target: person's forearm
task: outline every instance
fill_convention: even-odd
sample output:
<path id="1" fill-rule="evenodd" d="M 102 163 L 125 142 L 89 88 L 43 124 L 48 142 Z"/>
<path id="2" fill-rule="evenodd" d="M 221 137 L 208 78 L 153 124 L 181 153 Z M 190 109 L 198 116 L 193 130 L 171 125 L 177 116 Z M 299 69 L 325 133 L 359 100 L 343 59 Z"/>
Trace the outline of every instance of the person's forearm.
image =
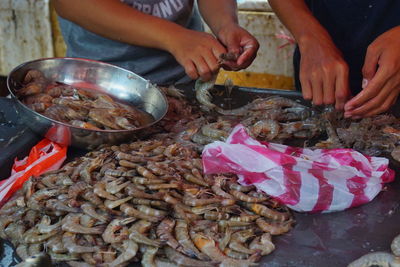
<path id="1" fill-rule="evenodd" d="M 236 0 L 198 0 L 198 4 L 200 12 L 204 20 L 217 37 L 222 28 L 228 25 L 233 24 L 238 24 L 237 13 L 237 7 Z"/>
<path id="2" fill-rule="evenodd" d="M 179 25 L 154 16 L 145 14 L 120 2 L 119 0 L 54 0 L 54 4 L 57 12 L 60 16 L 73 22 L 92 32 L 107 38 L 134 45 L 156 48 L 158 49 L 169 50 L 174 37 L 177 34 L 182 33 L 187 30 Z"/>
<path id="3" fill-rule="evenodd" d="M 329 34 L 313 15 L 303 0 L 269 0 L 270 5 L 282 22 L 288 29 L 292 34 L 301 48 L 301 47 L 314 39 L 324 39 L 328 41 L 332 41 Z"/>

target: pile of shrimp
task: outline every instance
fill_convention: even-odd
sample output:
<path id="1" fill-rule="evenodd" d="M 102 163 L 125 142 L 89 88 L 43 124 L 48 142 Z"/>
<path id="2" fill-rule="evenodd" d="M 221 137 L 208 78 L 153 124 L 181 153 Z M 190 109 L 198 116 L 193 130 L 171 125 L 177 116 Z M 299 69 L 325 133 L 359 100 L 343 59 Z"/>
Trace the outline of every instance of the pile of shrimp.
<path id="1" fill-rule="evenodd" d="M 234 126 L 240 123 L 247 127 L 249 134 L 257 140 L 288 144 L 295 139 L 305 140 L 304 146 L 316 149 L 321 148 L 351 148 L 370 156 L 385 156 L 390 153 L 394 160 L 400 161 L 400 120 L 392 115 L 384 114 L 358 120 L 345 119 L 342 112 L 335 111 L 331 105 L 322 108 L 312 107 L 307 107 L 293 100 L 278 96 L 272 96 L 265 98 L 260 98 L 242 107 L 232 110 L 225 110 L 209 102 L 212 98 L 208 91 L 210 88 L 204 86 L 197 88 L 197 99 L 203 105 L 219 114 L 213 122 L 204 121 L 194 134 L 190 137 L 193 142 L 203 145 L 219 140 L 224 141 Z"/>
<path id="2" fill-rule="evenodd" d="M 348 267 L 356 267 L 379 266 L 400 266 L 400 235 L 397 235 L 393 240 L 391 244 L 391 251 L 392 253 L 382 251 L 369 253 L 357 259 L 349 264 Z"/>
<path id="3" fill-rule="evenodd" d="M 318 116 L 315 110 L 290 99 L 278 96 L 273 96 L 269 97 L 256 99 L 250 103 L 240 108 L 232 110 L 225 110 L 218 108 L 217 111 L 219 114 L 213 122 L 204 121 L 195 133 L 191 136 L 191 140 L 198 144 L 204 145 L 218 140 L 223 141 L 225 140 L 234 126 L 240 123 L 247 127 L 250 135 L 257 140 L 281 143 L 296 138 L 306 140 L 321 135 L 323 131 L 325 120 Z"/>
<path id="4" fill-rule="evenodd" d="M 368 118 L 364 118 L 360 120 L 343 119 L 340 113 L 332 114 L 326 113 L 325 115 L 329 123 L 326 132 L 329 139 L 321 141 L 314 146 L 317 148 L 351 148 L 370 156 L 378 156 L 390 154 L 395 161 L 400 161 L 400 120 L 393 116 L 394 115 L 383 114 Z"/>
<path id="5" fill-rule="evenodd" d="M 16 93 L 19 99 L 28 107 L 52 119 L 78 127 L 95 130 L 131 130 L 149 124 L 154 121 L 152 115 L 133 106 L 114 101 L 109 95 L 78 88 L 62 83 L 49 81 L 41 71 L 32 69 L 28 71 L 23 81 L 23 86 Z"/>
<path id="6" fill-rule="evenodd" d="M 254 266 L 261 256 L 267 255 L 275 249 L 271 236 L 287 233 L 295 223 L 290 211 L 263 193 L 257 192 L 254 186 L 245 186 L 238 184 L 236 176 L 228 174 L 206 175 L 202 174 L 202 162 L 197 150 L 169 138 L 157 139 L 101 148 L 66 164 L 60 170 L 49 172 L 38 177 L 31 177 L 17 193 L 0 210 L 0 237 L 11 241 L 22 259 L 44 251 L 49 254 L 54 262 L 64 262 L 71 266 L 125 266 L 130 262 L 140 262 L 144 266 L 177 266 Z"/>

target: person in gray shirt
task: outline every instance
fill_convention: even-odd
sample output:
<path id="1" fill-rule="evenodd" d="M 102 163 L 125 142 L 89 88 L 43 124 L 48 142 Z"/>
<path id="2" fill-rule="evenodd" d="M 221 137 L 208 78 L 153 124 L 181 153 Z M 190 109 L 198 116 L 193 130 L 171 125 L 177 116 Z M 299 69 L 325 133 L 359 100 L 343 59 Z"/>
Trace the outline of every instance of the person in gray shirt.
<path id="1" fill-rule="evenodd" d="M 127 69 L 159 85 L 183 83 L 200 78 L 205 81 L 210 80 L 221 66 L 219 60 L 221 54 L 229 52 L 238 56 L 236 60 L 224 61 L 224 68 L 232 70 L 244 69 L 249 66 L 256 56 L 259 45 L 256 39 L 244 29 L 238 25 L 236 0 L 217 1 L 213 0 L 67 0 L 54 0 L 55 8 L 58 14 L 62 33 L 67 46 L 67 56 L 92 59 L 110 63 Z M 214 36 L 203 31 L 202 19 L 199 12 L 214 34 Z"/>

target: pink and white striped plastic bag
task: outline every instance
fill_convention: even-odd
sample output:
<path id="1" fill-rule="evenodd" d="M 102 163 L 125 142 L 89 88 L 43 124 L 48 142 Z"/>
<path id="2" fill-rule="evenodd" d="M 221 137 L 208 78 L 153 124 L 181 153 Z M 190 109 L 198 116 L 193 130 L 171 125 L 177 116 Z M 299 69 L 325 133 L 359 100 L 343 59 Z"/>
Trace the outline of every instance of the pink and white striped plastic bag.
<path id="1" fill-rule="evenodd" d="M 292 209 L 301 212 L 328 212 L 339 211 L 364 204 L 370 201 L 382 190 L 383 184 L 394 180 L 394 171 L 388 168 L 389 161 L 385 158 L 365 156 L 353 149 L 319 149 L 315 150 L 292 147 L 279 144 L 260 142 L 251 138 L 243 126 L 238 124 L 233 130 L 225 143 L 217 141 L 206 146 L 203 152 L 203 165 L 205 174 L 220 173 L 234 173 L 238 175 L 240 183 L 248 185 L 252 184 L 269 195 L 275 198 Z"/>

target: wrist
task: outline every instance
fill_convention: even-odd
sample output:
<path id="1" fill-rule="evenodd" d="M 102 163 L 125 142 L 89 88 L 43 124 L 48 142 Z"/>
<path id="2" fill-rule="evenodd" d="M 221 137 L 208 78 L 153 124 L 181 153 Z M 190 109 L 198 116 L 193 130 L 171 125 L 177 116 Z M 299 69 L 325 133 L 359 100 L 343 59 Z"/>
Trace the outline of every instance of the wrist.
<path id="1" fill-rule="evenodd" d="M 177 49 L 181 39 L 190 36 L 190 32 L 192 31 L 182 27 L 178 26 L 173 28 L 166 31 L 166 36 L 161 37 L 159 41 L 162 45 L 162 49 L 174 55 Z"/>
<path id="2" fill-rule="evenodd" d="M 234 30 L 232 29 L 239 27 L 238 23 L 233 22 L 229 22 L 229 23 L 222 24 L 215 32 L 213 31 L 218 40 L 223 40 L 225 39 L 225 35 L 230 32 L 234 32 Z"/>

